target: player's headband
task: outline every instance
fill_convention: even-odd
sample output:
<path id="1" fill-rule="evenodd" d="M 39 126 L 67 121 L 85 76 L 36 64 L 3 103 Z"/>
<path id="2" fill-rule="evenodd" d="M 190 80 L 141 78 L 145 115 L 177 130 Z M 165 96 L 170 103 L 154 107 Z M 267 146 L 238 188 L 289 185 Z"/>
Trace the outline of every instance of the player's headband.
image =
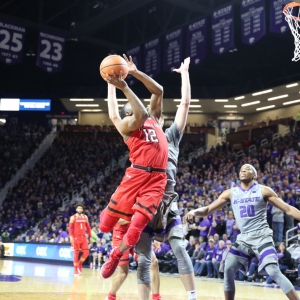
<path id="1" fill-rule="evenodd" d="M 246 166 L 250 167 L 255 176 L 256 179 L 257 175 L 257 172 L 255 168 L 251 165 L 250 164 L 246 164 L 242 166 Z"/>

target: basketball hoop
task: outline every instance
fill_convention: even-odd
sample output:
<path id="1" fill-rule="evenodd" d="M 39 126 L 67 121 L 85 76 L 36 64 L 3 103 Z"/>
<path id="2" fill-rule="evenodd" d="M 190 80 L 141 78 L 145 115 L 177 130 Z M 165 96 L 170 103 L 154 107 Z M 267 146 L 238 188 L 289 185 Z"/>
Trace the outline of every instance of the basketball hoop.
<path id="1" fill-rule="evenodd" d="M 300 22 L 300 10 L 299 8 L 298 16 L 294 16 L 293 13 L 293 9 L 296 7 L 300 7 L 300 3 L 294 2 L 288 4 L 283 8 L 283 12 L 285 15 L 285 19 L 288 23 L 295 40 L 294 45 L 295 43 L 294 57 L 291 61 L 296 61 L 300 60 Z"/>

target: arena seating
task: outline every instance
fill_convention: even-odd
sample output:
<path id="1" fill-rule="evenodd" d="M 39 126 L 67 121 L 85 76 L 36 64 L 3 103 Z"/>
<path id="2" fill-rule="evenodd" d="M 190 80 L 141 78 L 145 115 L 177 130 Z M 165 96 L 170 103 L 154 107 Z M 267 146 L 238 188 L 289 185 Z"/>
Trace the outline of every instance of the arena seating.
<path id="1" fill-rule="evenodd" d="M 121 180 L 124 173 L 124 169 L 117 169 L 113 172 L 105 174 L 105 169 L 112 161 L 117 159 L 128 150 L 119 135 L 108 135 L 104 132 L 69 132 L 62 132 L 53 145 L 43 156 L 32 171 L 28 172 L 15 188 L 10 191 L 0 210 L 0 229 L 2 237 L 7 228 L 9 235 L 8 240 L 25 240 L 29 242 L 67 242 L 68 222 L 69 217 L 75 212 L 71 201 L 65 204 L 62 211 L 62 200 L 67 194 L 71 197 L 73 191 L 86 183 L 88 188 L 78 195 L 76 201 L 82 201 L 86 206 L 86 211 L 92 227 L 98 231 L 99 213 L 107 204 L 111 195 Z M 194 150 L 204 146 L 203 141 L 194 142 L 187 140 L 181 143 L 178 169 L 176 190 L 179 195 L 179 209 L 182 216 L 190 209 L 196 208 L 210 203 L 215 200 L 224 189 L 229 188 L 238 184 L 238 171 L 243 163 L 252 163 L 258 171 L 258 182 L 270 186 L 286 201 L 292 195 L 296 207 L 300 208 L 300 133 L 297 131 L 282 137 L 278 135 L 267 137 L 264 133 L 256 139 L 246 144 L 242 150 L 237 150 L 227 142 L 200 153 Z M 166 272 L 177 272 L 176 261 L 171 249 L 167 245 L 163 245 L 162 252 L 158 254 L 161 271 Z M 97 175 L 100 171 L 104 174 L 92 187 L 88 186 L 90 178 Z M 192 255 L 194 246 L 186 240 L 187 248 Z M 108 244 L 110 236 L 98 232 L 98 238 L 105 237 Z M 191 230 L 185 226 L 186 238 L 191 237 Z M 225 220 L 230 209 L 229 205 L 224 210 Z M 269 217 L 269 222 L 272 227 L 272 221 Z M 193 236 L 198 233 L 194 229 Z M 195 236 L 197 242 L 198 236 Z"/>
<path id="2" fill-rule="evenodd" d="M 27 124 L 23 123 L 19 124 L 13 120 L 9 120 L 6 124 L 0 127 L 0 165 L 1 169 L 0 182 L 0 189 L 4 187 L 5 183 L 11 179 L 11 178 L 26 161 L 31 155 L 38 147 L 47 133 L 45 127 L 39 125 L 34 123 L 29 123 Z"/>

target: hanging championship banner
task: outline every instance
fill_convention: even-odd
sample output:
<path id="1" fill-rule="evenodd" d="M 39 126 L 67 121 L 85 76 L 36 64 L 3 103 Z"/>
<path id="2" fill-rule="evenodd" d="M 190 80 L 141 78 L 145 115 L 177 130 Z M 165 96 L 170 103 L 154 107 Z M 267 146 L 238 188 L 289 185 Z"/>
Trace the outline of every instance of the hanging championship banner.
<path id="1" fill-rule="evenodd" d="M 59 34 L 46 31 L 40 31 L 39 36 L 38 52 L 37 57 L 36 65 L 40 68 L 50 73 L 56 73 L 62 71 L 63 59 L 63 54 L 65 42 L 65 37 Z"/>
<path id="2" fill-rule="evenodd" d="M 266 23 L 265 4 L 265 0 L 241 0 L 241 16 L 242 38 L 242 42 L 245 44 L 253 44 L 263 37 L 266 33 Z"/>
<path id="3" fill-rule="evenodd" d="M 135 47 L 127 51 L 126 56 L 127 54 L 128 60 L 130 55 L 132 58 L 133 63 L 136 65 L 137 69 L 140 69 L 141 67 L 141 59 L 140 46 Z M 137 79 L 131 75 L 127 75 L 129 76 L 126 78 L 129 85 L 131 86 L 137 82 Z"/>
<path id="4" fill-rule="evenodd" d="M 168 32 L 165 36 L 164 51 L 164 70 L 167 71 L 172 72 L 174 68 L 179 68 L 181 63 L 181 59 L 182 53 L 181 55 L 182 47 L 181 48 L 182 40 L 182 29 L 176 29 L 178 30 L 173 30 Z"/>
<path id="5" fill-rule="evenodd" d="M 187 32 L 187 55 L 191 60 L 191 64 L 197 65 L 198 64 L 204 60 L 206 56 L 206 43 L 207 21 L 205 17 L 201 19 L 193 22 L 188 25 Z"/>
<path id="6" fill-rule="evenodd" d="M 149 41 L 145 43 L 144 48 L 144 71 L 148 76 L 153 77 L 160 73 L 160 38 L 156 38 L 154 39 Z"/>
<path id="7" fill-rule="evenodd" d="M 234 8 L 232 3 L 231 3 L 214 10 L 212 18 L 212 45 L 213 53 L 218 54 L 222 54 L 226 52 L 234 46 Z"/>
<path id="8" fill-rule="evenodd" d="M 282 11 L 283 11 L 283 7 L 287 4 L 291 2 L 290 0 L 270 0 L 270 31 L 272 32 L 281 34 L 286 32 L 289 28 L 288 24 L 285 20 L 285 16 Z"/>
<path id="9" fill-rule="evenodd" d="M 21 63 L 23 60 L 23 48 L 26 29 L 24 26 L 15 22 L 0 19 L 0 60 L 10 65 Z"/>

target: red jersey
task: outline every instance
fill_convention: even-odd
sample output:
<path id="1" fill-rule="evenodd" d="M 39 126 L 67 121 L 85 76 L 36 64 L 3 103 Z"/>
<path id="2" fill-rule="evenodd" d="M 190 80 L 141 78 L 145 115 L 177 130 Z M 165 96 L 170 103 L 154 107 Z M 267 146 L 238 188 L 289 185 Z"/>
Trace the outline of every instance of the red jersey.
<path id="1" fill-rule="evenodd" d="M 86 234 L 87 231 L 88 233 L 91 238 L 91 229 L 89 223 L 88 223 L 86 215 L 82 214 L 80 216 L 76 214 L 74 216 L 73 214 L 74 220 L 74 224 L 73 228 L 71 226 L 70 229 L 70 236 L 85 236 Z M 73 229 L 73 233 L 72 230 L 72 228 Z"/>
<path id="2" fill-rule="evenodd" d="M 157 122 L 154 117 L 148 117 L 144 123 L 139 129 L 132 132 L 129 138 L 126 142 L 130 152 L 130 160 L 133 164 L 143 166 L 145 167 L 150 166 L 154 168 L 166 169 L 167 165 L 168 157 L 168 143 L 165 135 L 160 126 Z"/>

